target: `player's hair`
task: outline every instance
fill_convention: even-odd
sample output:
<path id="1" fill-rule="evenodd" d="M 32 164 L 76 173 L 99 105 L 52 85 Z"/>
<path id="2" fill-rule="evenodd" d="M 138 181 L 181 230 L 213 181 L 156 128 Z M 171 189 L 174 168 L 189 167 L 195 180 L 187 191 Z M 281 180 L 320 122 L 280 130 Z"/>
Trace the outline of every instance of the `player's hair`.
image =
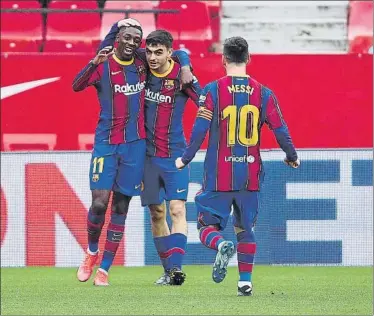
<path id="1" fill-rule="evenodd" d="M 238 36 L 234 37 L 231 37 L 225 40 L 223 47 L 223 54 L 226 59 L 229 63 L 235 63 L 239 64 L 242 63 L 246 63 L 248 60 L 249 53 L 248 49 L 248 45 L 247 41 L 243 38 Z"/>
<path id="2" fill-rule="evenodd" d="M 133 25 L 129 26 L 123 26 L 119 28 L 119 33 L 123 32 L 126 29 L 131 27 L 137 29 L 141 32 L 141 37 L 143 37 L 143 31 L 141 27 L 136 25 Z"/>
<path id="3" fill-rule="evenodd" d="M 159 29 L 161 30 L 156 30 L 152 32 L 147 36 L 146 41 L 146 45 L 153 46 L 159 45 L 157 44 L 164 45 L 168 49 L 172 48 L 173 41 L 173 37 L 172 36 L 168 31 Z"/>

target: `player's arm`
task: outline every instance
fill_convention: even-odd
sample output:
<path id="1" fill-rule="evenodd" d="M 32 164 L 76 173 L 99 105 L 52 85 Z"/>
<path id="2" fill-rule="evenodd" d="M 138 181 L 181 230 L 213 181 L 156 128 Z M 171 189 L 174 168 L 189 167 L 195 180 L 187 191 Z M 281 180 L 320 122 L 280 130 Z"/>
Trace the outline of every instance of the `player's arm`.
<path id="1" fill-rule="evenodd" d="M 176 163 L 176 167 L 180 169 L 182 168 L 192 161 L 203 142 L 210 127 L 213 116 L 214 105 L 210 89 L 210 84 L 204 90 L 203 94 L 200 97 L 200 105 L 195 121 L 192 131 L 190 141 L 183 154 L 182 157 L 177 158 Z"/>
<path id="2" fill-rule="evenodd" d="M 277 100 L 274 94 L 271 91 L 269 98 L 266 108 L 266 115 L 265 122 L 270 128 L 273 132 L 280 147 L 286 154 L 285 163 L 289 165 L 294 168 L 298 167 L 300 163 L 287 126 L 284 120 Z"/>
<path id="3" fill-rule="evenodd" d="M 193 80 L 192 83 L 183 85 L 183 89 L 182 89 L 185 94 L 199 107 L 200 105 L 199 99 L 200 97 L 203 93 L 203 89 L 202 89 L 196 76 L 193 76 Z"/>
<path id="4" fill-rule="evenodd" d="M 128 27 L 129 26 L 137 26 L 141 27 L 140 23 L 136 20 L 129 18 L 127 19 L 123 19 L 113 24 L 109 32 L 105 37 L 103 41 L 100 44 L 98 50 L 99 51 L 105 47 L 110 47 L 108 46 L 114 47 L 115 40 L 120 28 L 124 26 Z"/>
<path id="5" fill-rule="evenodd" d="M 94 85 L 100 81 L 101 76 L 99 71 L 98 66 L 109 57 L 113 53 L 110 47 L 107 47 L 101 50 L 100 50 L 93 60 L 90 61 L 78 74 L 75 78 L 72 85 L 74 92 L 78 92 L 83 90 L 89 86 Z"/>

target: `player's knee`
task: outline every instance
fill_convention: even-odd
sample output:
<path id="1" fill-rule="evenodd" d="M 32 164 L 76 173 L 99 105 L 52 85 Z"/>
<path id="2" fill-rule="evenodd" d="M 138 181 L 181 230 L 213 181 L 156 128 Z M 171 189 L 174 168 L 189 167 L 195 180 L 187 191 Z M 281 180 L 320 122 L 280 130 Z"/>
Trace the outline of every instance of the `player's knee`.
<path id="1" fill-rule="evenodd" d="M 126 215 L 128 211 L 129 207 L 130 199 L 131 201 L 131 196 L 128 196 L 123 194 L 119 192 L 115 192 L 113 193 L 112 208 L 112 212 L 123 215 Z"/>
<path id="2" fill-rule="evenodd" d="M 172 221 L 177 221 L 184 220 L 186 219 L 186 215 L 185 202 L 180 200 L 175 200 L 177 201 L 171 201 L 170 204 L 170 214 Z"/>
<path id="3" fill-rule="evenodd" d="M 152 222 L 157 222 L 162 221 L 166 219 L 166 209 L 164 204 L 160 204 L 162 205 L 152 205 L 148 208 L 150 208 L 151 218 Z"/>
<path id="4" fill-rule="evenodd" d="M 91 211 L 95 214 L 97 215 L 101 215 L 105 214 L 106 210 L 107 210 L 108 202 L 100 199 L 95 199 L 92 203 L 91 207 Z"/>
<path id="5" fill-rule="evenodd" d="M 235 231 L 237 238 L 238 242 L 255 242 L 255 237 L 254 233 L 252 229 L 244 230 L 240 228 L 236 227 L 235 226 Z"/>

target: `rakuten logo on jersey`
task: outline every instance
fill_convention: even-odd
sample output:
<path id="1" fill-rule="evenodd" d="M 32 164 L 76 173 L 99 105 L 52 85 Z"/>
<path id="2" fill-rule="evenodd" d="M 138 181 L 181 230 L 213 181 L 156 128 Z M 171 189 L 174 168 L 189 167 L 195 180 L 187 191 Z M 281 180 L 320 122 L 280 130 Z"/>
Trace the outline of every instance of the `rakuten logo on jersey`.
<path id="1" fill-rule="evenodd" d="M 243 163 L 252 163 L 256 160 L 255 159 L 252 155 L 245 155 L 243 156 L 226 156 L 225 158 L 225 162 Z"/>
<path id="2" fill-rule="evenodd" d="M 161 92 L 158 92 L 156 93 L 148 89 L 146 89 L 145 94 L 145 99 L 149 101 L 160 103 L 172 103 L 172 99 L 170 96 L 166 96 L 159 93 Z"/>
<path id="3" fill-rule="evenodd" d="M 122 93 L 126 95 L 129 95 L 136 94 L 142 91 L 145 87 L 145 81 L 141 82 L 138 82 L 138 83 L 134 85 L 133 83 L 132 85 L 127 83 L 126 85 L 120 85 L 116 84 L 114 85 L 114 89 L 115 93 Z"/>

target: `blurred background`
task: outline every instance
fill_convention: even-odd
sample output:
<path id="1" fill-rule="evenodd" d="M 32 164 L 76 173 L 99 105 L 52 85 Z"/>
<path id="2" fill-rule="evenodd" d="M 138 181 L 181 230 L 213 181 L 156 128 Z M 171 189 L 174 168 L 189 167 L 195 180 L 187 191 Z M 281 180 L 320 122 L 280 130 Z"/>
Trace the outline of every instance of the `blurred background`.
<path id="1" fill-rule="evenodd" d="M 373 258 L 372 135 L 373 1 L 95 1 L 1 1 L 1 10 L 1 266 L 78 266 L 83 257 L 86 244 L 86 216 L 90 203 L 88 172 L 90 153 L 99 110 L 96 92 L 93 88 L 80 93 L 74 93 L 71 87 L 74 77 L 89 61 L 112 24 L 126 16 L 138 19 L 143 26 L 145 36 L 156 28 L 168 29 L 174 37 L 174 49 L 188 50 L 196 75 L 203 86 L 224 74 L 221 62 L 222 41 L 229 36 L 244 36 L 248 41 L 252 58 L 248 73 L 273 90 L 278 98 L 296 147 L 300 150 L 301 168 L 296 171 L 285 168 L 273 136 L 265 127 L 261 142 L 266 175 L 259 220 L 257 227 L 258 249 L 257 264 L 287 264 L 371 266 Z M 124 241 L 116 258 L 116 264 L 130 266 L 159 265 L 151 234 L 149 214 L 136 197 L 131 203 Z M 189 228 L 187 264 L 210 264 L 214 254 L 200 245 L 197 234 L 194 195 L 201 187 L 204 149 L 191 164 L 191 180 L 187 204 Z M 189 101 L 184 119 L 185 135 L 189 137 L 197 108 Z M 231 227 L 225 234 L 233 237 Z"/>

